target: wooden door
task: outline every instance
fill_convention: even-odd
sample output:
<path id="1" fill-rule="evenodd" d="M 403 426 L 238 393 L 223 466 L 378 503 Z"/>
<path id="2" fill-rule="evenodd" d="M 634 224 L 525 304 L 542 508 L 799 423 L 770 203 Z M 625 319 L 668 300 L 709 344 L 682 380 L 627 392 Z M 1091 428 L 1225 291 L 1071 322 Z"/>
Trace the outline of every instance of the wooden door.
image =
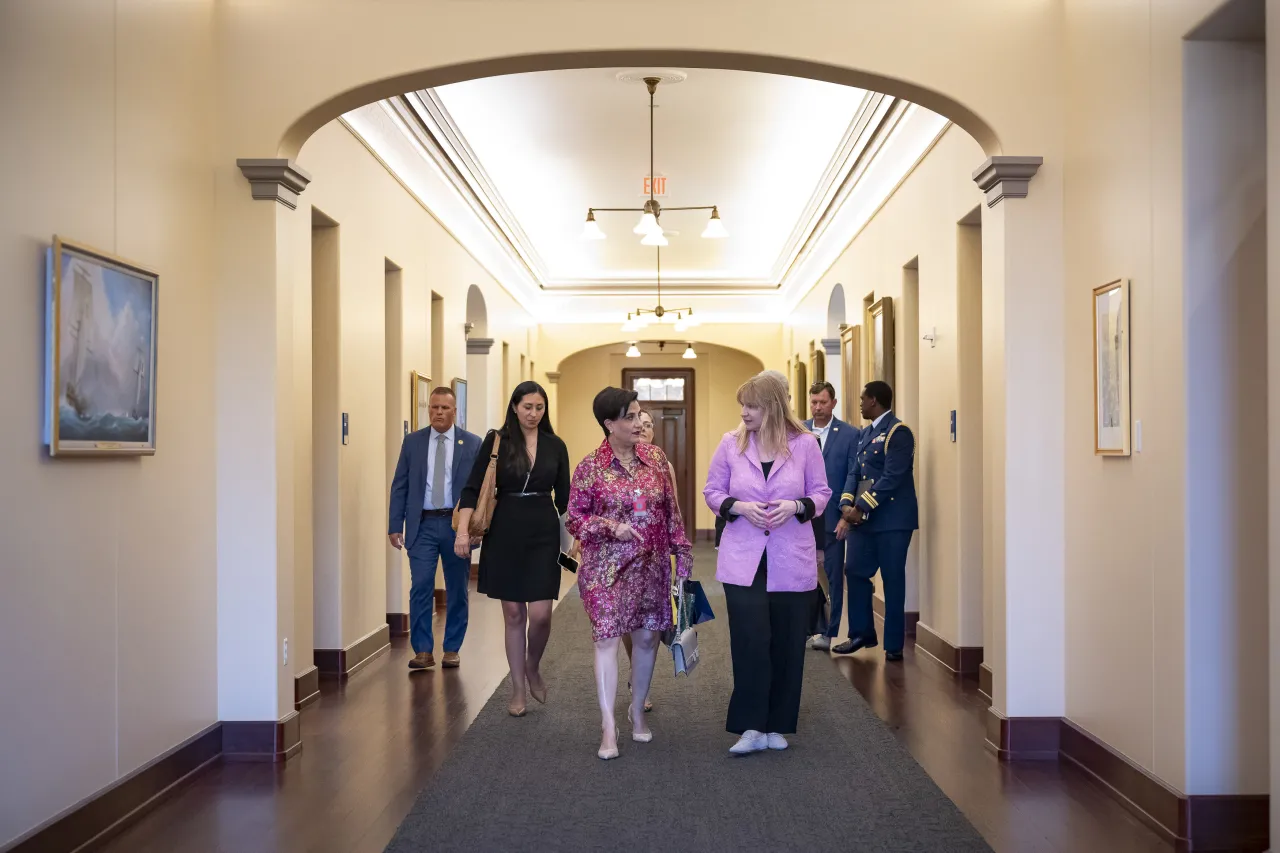
<path id="1" fill-rule="evenodd" d="M 640 405 L 653 416 L 655 428 L 654 443 L 662 448 L 675 469 L 676 489 L 687 534 L 692 542 L 696 532 L 696 475 L 694 438 L 695 434 L 694 373 L 693 369 L 657 369 L 649 370 L 636 368 L 623 370 L 623 386 L 640 394 Z"/>

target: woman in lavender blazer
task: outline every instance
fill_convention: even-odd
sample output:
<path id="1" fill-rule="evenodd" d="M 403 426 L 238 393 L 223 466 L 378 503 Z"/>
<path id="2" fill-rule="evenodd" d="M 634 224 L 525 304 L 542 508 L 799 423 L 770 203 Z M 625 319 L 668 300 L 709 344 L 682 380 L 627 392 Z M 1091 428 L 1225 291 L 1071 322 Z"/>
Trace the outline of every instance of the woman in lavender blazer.
<path id="1" fill-rule="evenodd" d="M 798 718 L 806 637 L 809 633 L 817 581 L 817 556 L 811 520 L 822 513 L 831 495 L 818 442 L 789 409 L 786 379 L 770 370 L 747 381 L 736 393 L 742 409 L 742 425 L 724 436 L 711 461 L 704 496 L 709 507 L 727 522 L 719 547 L 716 577 L 724 586 L 729 621 L 734 687 L 727 714 L 727 731 L 742 736 L 729 752 L 740 755 L 767 749 L 787 749 L 785 734 L 795 733 Z"/>

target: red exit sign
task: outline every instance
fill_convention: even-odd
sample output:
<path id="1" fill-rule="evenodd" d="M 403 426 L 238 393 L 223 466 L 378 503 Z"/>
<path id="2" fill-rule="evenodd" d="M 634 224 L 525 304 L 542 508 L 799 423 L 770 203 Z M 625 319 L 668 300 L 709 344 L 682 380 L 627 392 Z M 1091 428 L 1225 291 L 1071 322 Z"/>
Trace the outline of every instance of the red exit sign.
<path id="1" fill-rule="evenodd" d="M 641 193 L 645 196 L 650 196 L 661 197 L 667 195 L 667 178 L 664 176 L 645 176 L 642 182 L 643 188 Z"/>

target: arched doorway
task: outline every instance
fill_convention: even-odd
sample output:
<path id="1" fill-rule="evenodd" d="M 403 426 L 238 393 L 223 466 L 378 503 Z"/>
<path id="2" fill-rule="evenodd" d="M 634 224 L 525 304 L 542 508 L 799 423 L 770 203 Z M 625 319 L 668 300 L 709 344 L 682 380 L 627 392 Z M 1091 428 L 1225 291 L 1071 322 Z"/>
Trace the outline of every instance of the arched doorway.
<path id="1" fill-rule="evenodd" d="M 454 387 L 458 400 L 460 425 L 469 431 L 483 433 L 497 424 L 489 423 L 489 355 L 494 343 L 493 338 L 489 337 L 488 313 L 484 294 L 477 285 L 473 284 L 468 288 L 466 302 L 466 376 L 460 380 L 454 379 Z"/>

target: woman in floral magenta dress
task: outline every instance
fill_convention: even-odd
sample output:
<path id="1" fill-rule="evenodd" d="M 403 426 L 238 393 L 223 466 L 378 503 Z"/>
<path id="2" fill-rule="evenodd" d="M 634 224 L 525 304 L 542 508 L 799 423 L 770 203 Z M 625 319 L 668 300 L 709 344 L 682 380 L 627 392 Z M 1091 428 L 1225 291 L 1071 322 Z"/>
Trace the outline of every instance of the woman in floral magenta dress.
<path id="1" fill-rule="evenodd" d="M 628 713 L 633 729 L 632 740 L 643 743 L 653 740 L 643 714 L 662 631 L 671 626 L 671 555 L 675 554 L 677 576 L 687 579 L 692 569 L 692 548 L 685 534 L 665 454 L 656 445 L 644 444 L 637 393 L 608 387 L 596 396 L 592 409 L 607 439 L 578 465 L 573 476 L 567 519 L 567 530 L 582 544 L 582 559 L 578 577 L 579 592 L 591 622 L 595 653 L 595 670 L 602 721 L 602 738 L 598 756 L 604 760 L 619 756 L 614 708 L 618 678 L 618 647 L 620 637 L 629 633 L 633 641 L 632 698 Z"/>

